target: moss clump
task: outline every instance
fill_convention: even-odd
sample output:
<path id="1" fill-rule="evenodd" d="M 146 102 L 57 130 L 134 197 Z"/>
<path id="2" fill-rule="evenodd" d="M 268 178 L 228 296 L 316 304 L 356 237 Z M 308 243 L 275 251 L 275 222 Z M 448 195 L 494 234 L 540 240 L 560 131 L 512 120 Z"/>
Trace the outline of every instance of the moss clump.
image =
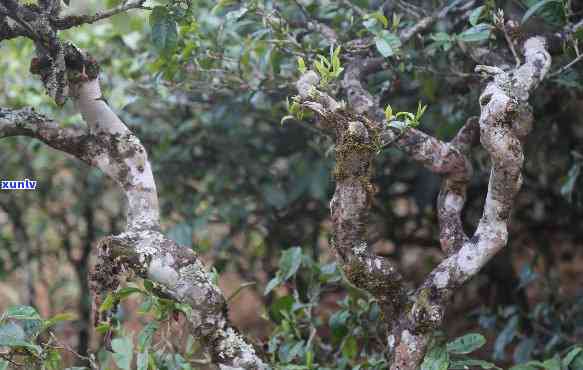
<path id="1" fill-rule="evenodd" d="M 370 259 L 374 260 L 376 257 L 368 255 L 362 258 L 354 257 L 344 266 L 344 271 L 347 278 L 352 284 L 358 288 L 366 291 L 373 295 L 378 300 L 383 312 L 389 314 L 399 311 L 403 304 L 403 297 L 401 287 L 398 281 L 393 281 L 383 268 L 370 268 L 366 261 Z"/>

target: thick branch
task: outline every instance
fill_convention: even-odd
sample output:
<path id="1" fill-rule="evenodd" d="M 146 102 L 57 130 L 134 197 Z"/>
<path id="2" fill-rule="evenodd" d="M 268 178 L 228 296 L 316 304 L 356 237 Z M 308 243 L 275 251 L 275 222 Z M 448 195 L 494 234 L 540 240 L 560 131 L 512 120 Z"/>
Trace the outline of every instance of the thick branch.
<path id="1" fill-rule="evenodd" d="M 363 60 L 358 59 L 348 65 L 341 84 L 346 92 L 349 107 L 357 113 L 366 115 L 373 120 L 377 121 L 376 125 L 380 131 L 379 136 L 381 145 L 386 146 L 391 145 L 398 148 L 436 174 L 458 173 L 466 173 L 469 162 L 466 157 L 455 145 L 451 145 L 413 128 L 408 129 L 403 131 L 386 123 L 383 110 L 379 106 L 378 102 L 362 84 L 362 80 L 366 75 L 378 71 L 384 62 L 381 58 L 368 58 Z"/>
<path id="2" fill-rule="evenodd" d="M 520 188 L 522 180 L 521 169 L 524 159 L 521 142 L 529 132 L 532 122 L 532 115 L 528 102 L 529 93 L 543 80 L 549 69 L 552 60 L 546 49 L 546 43 L 543 38 L 534 37 L 527 40 L 524 45 L 525 64 L 508 73 L 495 69 L 482 69 L 496 72 L 492 81 L 486 87 L 480 98 L 481 111 L 480 122 L 481 143 L 488 152 L 492 163 L 491 173 L 483 215 L 472 238 L 463 243 L 460 249 L 437 266 L 416 293 L 416 301 L 410 312 L 405 312 L 389 340 L 392 363 L 391 370 L 412 370 L 418 368 L 427 344 L 432 331 L 441 325 L 446 305 L 454 290 L 478 272 L 507 242 L 507 228 L 514 199 Z"/>
<path id="3" fill-rule="evenodd" d="M 440 232 L 440 242 L 442 250 L 448 255 L 450 255 L 458 250 L 468 239 L 463 227 L 461 216 L 466 200 L 466 192 L 472 173 L 472 167 L 469 158 L 470 150 L 474 143 L 477 143 L 479 135 L 479 120 L 475 117 L 471 117 L 458 133 L 452 142 L 449 144 L 452 151 L 461 154 L 452 160 L 458 166 L 452 166 L 451 170 L 443 173 L 443 178 L 437 202 L 437 209 Z"/>
<path id="4" fill-rule="evenodd" d="M 5 14 L 7 13 L 2 13 L 2 9 L 0 7 L 0 41 L 7 40 L 22 36 L 30 36 L 25 29 L 17 23 L 9 22 L 7 18 L 1 14 Z"/>
<path id="5" fill-rule="evenodd" d="M 68 153 L 101 170 L 120 185 L 128 200 L 127 230 L 120 235 L 105 238 L 100 243 L 100 262 L 91 276 L 99 296 L 111 289 L 115 289 L 119 280 L 116 276 L 128 267 L 157 283 L 166 295 L 193 308 L 187 315 L 193 334 L 203 342 L 221 369 L 264 369 L 265 365 L 250 344 L 229 324 L 226 302 L 219 289 L 211 280 L 198 256 L 189 249 L 181 247 L 159 232 L 159 211 L 156 187 L 146 151 L 137 137 L 133 135 L 103 99 L 96 79 L 75 80 L 72 85 L 75 101 L 88 125 L 89 130 L 74 128 L 61 128 L 54 122 L 30 109 L 16 110 L 0 109 L 0 138 L 19 135 L 37 138 L 54 148 Z"/>
<path id="6" fill-rule="evenodd" d="M 388 323 L 400 311 L 405 299 L 405 293 L 402 282 L 402 277 L 393 264 L 386 258 L 375 255 L 370 249 L 366 239 L 366 226 L 372 191 L 370 180 L 373 159 L 376 151 L 375 142 L 378 131 L 377 124 L 362 115 L 356 115 L 345 110 L 341 105 L 328 95 L 317 90 L 319 78 L 315 72 L 310 71 L 301 77 L 297 84 L 299 95 L 303 106 L 316 112 L 322 119 L 327 127 L 334 129 L 336 133 L 336 166 L 335 170 L 336 186 L 334 195 L 330 204 L 334 233 L 332 245 L 349 280 L 358 287 L 368 291 L 378 299 Z"/>

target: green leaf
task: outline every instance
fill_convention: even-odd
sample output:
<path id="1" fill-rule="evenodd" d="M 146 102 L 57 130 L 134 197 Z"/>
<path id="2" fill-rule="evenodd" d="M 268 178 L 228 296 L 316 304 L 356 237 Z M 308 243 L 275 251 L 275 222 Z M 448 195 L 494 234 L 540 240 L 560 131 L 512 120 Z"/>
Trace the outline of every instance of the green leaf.
<path id="1" fill-rule="evenodd" d="M 211 14 L 215 14 L 221 10 L 222 9 L 229 6 L 236 2 L 233 0 L 219 0 L 216 5 L 212 8 L 211 13 Z"/>
<path id="2" fill-rule="evenodd" d="M 375 38 L 375 44 L 379 53 L 385 57 L 389 57 L 393 55 L 400 48 L 401 44 L 400 38 L 395 34 L 385 30 L 378 34 Z"/>
<path id="3" fill-rule="evenodd" d="M 288 363 L 292 361 L 302 352 L 303 346 L 303 340 L 298 342 L 284 342 L 280 347 L 278 353 L 279 358 L 282 363 Z M 284 368 L 293 368 L 289 365 Z"/>
<path id="4" fill-rule="evenodd" d="M 449 366 L 449 355 L 447 351 L 445 346 L 434 346 L 426 355 L 422 364 L 421 365 L 421 370 L 447 370 Z"/>
<path id="5" fill-rule="evenodd" d="M 227 22 L 235 22 L 241 18 L 248 12 L 248 8 L 246 7 L 241 7 L 240 9 L 231 11 L 226 14 L 225 18 Z"/>
<path id="6" fill-rule="evenodd" d="M 283 282 L 279 274 L 277 275 L 269 281 L 264 291 L 264 295 L 268 295 L 269 293 Z"/>
<path id="7" fill-rule="evenodd" d="M 110 324 L 105 322 L 102 322 L 97 325 L 95 329 L 99 334 L 104 334 L 111 330 L 111 328 Z"/>
<path id="8" fill-rule="evenodd" d="M 304 59 L 302 57 L 298 57 L 297 59 L 298 67 L 299 72 L 303 74 L 303 72 L 304 74 L 307 70 Z"/>
<path id="9" fill-rule="evenodd" d="M 472 26 L 476 26 L 479 19 L 482 13 L 485 8 L 484 4 L 483 6 L 478 7 L 471 12 L 469 17 L 469 21 Z"/>
<path id="10" fill-rule="evenodd" d="M 114 352 L 112 356 L 116 364 L 120 369 L 125 370 L 131 370 L 131 364 L 133 356 L 133 343 L 131 337 L 123 337 L 119 338 L 112 339 L 111 345 Z"/>
<path id="11" fill-rule="evenodd" d="M 583 353 L 578 354 L 580 355 L 575 356 L 570 365 L 570 369 L 574 370 L 583 369 Z"/>
<path id="12" fill-rule="evenodd" d="M 123 300 L 132 294 L 137 293 L 146 293 L 141 290 L 141 289 L 134 287 L 124 287 L 115 293 L 117 298 L 121 301 L 122 300 Z"/>
<path id="13" fill-rule="evenodd" d="M 528 9 L 528 10 L 524 15 L 521 21 L 521 23 L 525 23 L 528 19 L 539 11 L 543 9 L 542 8 L 551 3 L 557 3 L 561 4 L 561 0 L 542 0 L 538 3 L 537 3 Z"/>
<path id="14" fill-rule="evenodd" d="M 490 34 L 492 26 L 488 24 L 481 23 L 466 30 L 458 35 L 459 39 L 465 42 L 478 42 L 486 40 L 490 37 Z"/>
<path id="15" fill-rule="evenodd" d="M 351 313 L 347 310 L 339 310 L 330 316 L 329 321 L 329 325 L 332 331 L 332 339 L 337 343 L 348 333 L 348 329 L 346 325 Z"/>
<path id="16" fill-rule="evenodd" d="M 147 351 L 137 353 L 137 361 L 136 366 L 137 364 L 137 370 L 148 370 L 149 360 L 149 351 L 145 350 Z"/>
<path id="17" fill-rule="evenodd" d="M 8 368 L 9 363 L 3 360 L 0 360 L 0 370 L 7 370 Z"/>
<path id="18" fill-rule="evenodd" d="M 562 363 L 562 367 L 567 368 L 579 354 L 583 351 L 583 347 L 575 347 L 567 353 L 567 355 L 563 358 Z"/>
<path id="19" fill-rule="evenodd" d="M 31 340 L 37 337 L 43 329 L 43 324 L 44 324 L 43 320 L 37 319 L 33 319 L 29 320 L 21 320 L 21 324 L 26 336 L 27 340 Z"/>
<path id="20" fill-rule="evenodd" d="M 294 299 L 292 295 L 287 295 L 277 299 L 270 307 L 270 312 L 275 322 L 280 322 L 284 318 L 284 314 L 291 311 L 294 303 Z"/>
<path id="21" fill-rule="evenodd" d="M 520 279 L 519 285 L 517 289 L 521 289 L 525 287 L 538 278 L 538 273 L 534 272 L 530 264 L 526 263 L 522 268 L 519 274 L 519 281 Z"/>
<path id="22" fill-rule="evenodd" d="M 477 367 L 484 369 L 494 369 L 503 370 L 494 364 L 486 361 L 473 359 L 465 359 L 463 360 L 453 360 L 451 361 L 449 369 L 454 370 L 456 369 L 465 370 L 475 369 Z"/>
<path id="23" fill-rule="evenodd" d="M 454 354 L 467 354 L 472 352 L 482 347 L 486 343 L 486 339 L 481 334 L 475 333 L 470 333 L 458 338 L 451 342 L 447 344 L 447 352 Z"/>
<path id="24" fill-rule="evenodd" d="M 532 362 L 527 363 L 529 364 L 522 364 L 514 366 L 508 370 L 535 370 L 539 369 L 539 367 L 532 364 Z"/>
<path id="25" fill-rule="evenodd" d="M 393 116 L 393 111 L 391 106 L 389 105 L 388 104 L 384 111 L 385 115 L 385 118 L 387 122 L 390 122 L 392 120 Z"/>
<path id="26" fill-rule="evenodd" d="M 109 310 L 114 307 L 114 306 L 116 302 L 115 293 L 114 294 L 113 292 L 108 294 L 102 303 L 99 308 L 99 312 L 104 312 Z"/>
<path id="27" fill-rule="evenodd" d="M 72 313 L 62 313 L 54 316 L 48 320 L 45 321 L 44 326 L 45 328 L 49 328 L 59 323 L 66 321 L 72 321 L 77 319 L 76 315 Z"/>
<path id="28" fill-rule="evenodd" d="M 302 260 L 302 251 L 301 247 L 293 247 L 283 251 L 282 255 L 279 262 L 279 267 L 280 271 L 283 281 L 287 280 L 291 277 L 296 274 L 301 264 Z"/>
<path id="29" fill-rule="evenodd" d="M 523 363 L 527 361 L 531 358 L 531 354 L 534 349 L 536 343 L 533 338 L 523 338 L 520 342 L 516 347 L 514 351 L 513 359 L 515 363 Z"/>
<path id="30" fill-rule="evenodd" d="M 0 346 L 9 346 L 13 343 L 17 342 L 24 341 L 26 337 L 25 333 L 21 326 L 16 324 L 12 322 L 9 322 L 0 326 Z"/>
<path id="31" fill-rule="evenodd" d="M 519 317 L 515 315 L 510 318 L 506 325 L 497 337 L 494 346 L 494 359 L 500 360 L 504 359 L 505 355 L 505 347 L 512 341 L 515 336 L 517 332 L 519 321 Z"/>
<path id="32" fill-rule="evenodd" d="M 365 20 L 363 23 L 366 28 L 372 33 L 376 33 L 380 31 L 380 29 L 388 27 L 389 23 L 388 19 L 384 15 L 382 12 L 378 11 L 377 12 L 371 13 L 365 16 Z"/>
<path id="33" fill-rule="evenodd" d="M 380 12 L 376 12 L 370 15 L 373 17 L 382 24 L 384 28 L 387 28 L 388 26 L 388 19 Z"/>
<path id="34" fill-rule="evenodd" d="M 572 201 L 572 196 L 575 189 L 576 184 L 581 171 L 581 163 L 575 163 L 570 169 L 568 173 L 565 181 L 563 185 L 560 190 L 561 195 L 566 198 L 569 203 L 573 202 Z"/>
<path id="35" fill-rule="evenodd" d="M 388 57 L 393 56 L 394 52 L 389 43 L 384 39 L 380 37 L 375 37 L 375 45 L 380 54 L 384 57 Z"/>
<path id="36" fill-rule="evenodd" d="M 157 49 L 161 51 L 171 51 L 177 46 L 177 38 L 178 36 L 176 22 L 171 18 L 170 14 L 166 8 L 161 6 L 157 6 L 153 8 L 150 17 L 150 24 L 152 28 L 152 42 Z"/>
<path id="37" fill-rule="evenodd" d="M 12 306 L 7 309 L 4 314 L 4 318 L 19 320 L 40 320 L 41 318 L 39 314 L 35 308 L 28 306 L 20 305 Z"/>
<path id="38" fill-rule="evenodd" d="M 267 203 L 277 209 L 283 209 L 288 203 L 288 198 L 287 194 L 283 190 L 276 186 L 269 184 L 264 187 L 263 192 Z M 290 107 L 290 112 L 294 115 L 299 118 L 299 113 L 301 110 L 301 106 L 297 102 L 293 102 Z"/>
<path id="39" fill-rule="evenodd" d="M 349 359 L 354 360 L 358 354 L 358 345 L 355 336 L 351 336 L 347 337 L 342 346 L 342 352 L 343 356 Z"/>
<path id="40" fill-rule="evenodd" d="M 19 325 L 13 322 L 10 322 L 1 326 L 0 327 L 0 347 L 15 347 L 24 348 L 32 352 L 37 355 L 43 352 L 41 347 L 27 341 L 26 340 L 27 336 L 24 329 Z"/>
<path id="41" fill-rule="evenodd" d="M 143 328 L 138 336 L 138 349 L 141 353 L 148 349 L 151 343 L 153 335 L 157 331 L 159 327 L 159 323 L 155 321 L 151 321 Z"/>
<path id="42" fill-rule="evenodd" d="M 44 352 L 43 370 L 58 370 L 62 369 L 62 359 L 60 354 L 58 350 L 54 349 L 50 349 L 50 350 Z"/>
<path id="43" fill-rule="evenodd" d="M 544 368 L 548 370 L 561 370 L 561 362 L 560 357 L 557 353 L 552 358 L 545 361 L 543 363 Z"/>

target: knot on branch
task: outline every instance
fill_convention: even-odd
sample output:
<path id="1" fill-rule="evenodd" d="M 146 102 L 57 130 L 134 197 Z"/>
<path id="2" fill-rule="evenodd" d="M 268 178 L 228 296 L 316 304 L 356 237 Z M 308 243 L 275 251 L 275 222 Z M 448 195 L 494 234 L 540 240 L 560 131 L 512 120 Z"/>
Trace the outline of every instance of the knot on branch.
<path id="1" fill-rule="evenodd" d="M 417 298 L 410 312 L 411 317 L 410 318 L 411 322 L 414 323 L 416 333 L 422 333 L 431 332 L 440 327 L 444 317 L 444 309 L 440 303 L 439 305 L 440 298 L 438 290 L 434 287 L 422 288 L 417 295 Z"/>
<path id="2" fill-rule="evenodd" d="M 402 278 L 396 269 L 387 258 L 375 255 L 359 249 L 362 246 L 357 246 L 353 249 L 354 255 L 342 266 L 347 278 L 353 285 L 370 293 L 378 300 L 385 318 L 390 319 L 394 313 L 399 312 L 404 303 L 404 297 L 402 287 Z M 363 247 L 366 248 L 366 243 Z"/>
<path id="3" fill-rule="evenodd" d="M 310 70 L 303 74 L 296 83 L 296 86 L 302 105 L 314 111 L 324 118 L 330 113 L 334 112 L 343 106 L 339 103 L 327 94 L 317 90 L 320 82 L 320 76 L 314 71 Z"/>
<path id="4" fill-rule="evenodd" d="M 55 38 L 53 41 L 54 47 L 43 52 L 31 60 L 30 67 L 30 72 L 35 75 L 39 75 L 47 91 L 57 104 L 61 105 L 65 103 L 72 86 L 82 82 L 88 81 L 97 78 L 100 70 L 99 65 L 96 60 L 70 43 L 61 44 L 59 40 Z"/>
<path id="5" fill-rule="evenodd" d="M 372 173 L 372 161 L 376 152 L 375 139 L 378 141 L 378 135 L 363 122 L 355 119 L 349 112 L 340 112 L 334 116 L 337 130 L 336 161 L 335 176 L 338 181 L 349 178 L 361 180 L 362 183 L 368 186 L 370 177 Z"/>

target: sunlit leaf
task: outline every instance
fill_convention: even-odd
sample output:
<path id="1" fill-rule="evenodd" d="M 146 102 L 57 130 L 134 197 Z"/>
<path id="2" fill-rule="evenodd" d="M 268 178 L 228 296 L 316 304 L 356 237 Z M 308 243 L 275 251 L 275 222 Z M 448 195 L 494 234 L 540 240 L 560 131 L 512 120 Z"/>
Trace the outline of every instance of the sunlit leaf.
<path id="1" fill-rule="evenodd" d="M 123 337 L 119 338 L 112 339 L 111 345 L 114 352 L 112 356 L 116 364 L 120 369 L 125 370 L 131 370 L 131 365 L 133 357 L 133 340 L 129 337 Z"/>
<path id="2" fill-rule="evenodd" d="M 301 247 L 293 247 L 283 251 L 279 263 L 279 268 L 282 275 L 283 281 L 287 280 L 297 272 L 300 266 L 302 259 L 302 251 Z"/>
<path id="3" fill-rule="evenodd" d="M 492 27 L 490 24 L 481 23 L 466 30 L 458 35 L 459 39 L 465 42 L 477 42 L 484 41 L 489 39 Z"/>
<path id="4" fill-rule="evenodd" d="M 157 6 L 153 8 L 150 17 L 150 23 L 152 30 L 152 42 L 156 48 L 162 51 L 171 51 L 176 47 L 178 35 L 177 26 L 175 21 L 165 7 L 161 6 Z"/>
<path id="5" fill-rule="evenodd" d="M 435 346 L 426 354 L 421 366 L 421 370 L 447 370 L 449 366 L 449 355 L 447 351 L 445 346 Z"/>
<path id="6" fill-rule="evenodd" d="M 470 333 L 456 339 L 452 341 L 447 344 L 447 352 L 454 354 L 467 354 L 472 352 L 482 347 L 486 343 L 486 339 L 481 334 L 475 333 Z"/>
<path id="7" fill-rule="evenodd" d="M 543 9 L 543 7 L 547 6 L 548 4 L 555 3 L 561 4 L 561 0 L 541 0 L 541 1 L 530 7 L 524 15 L 521 21 L 521 23 L 525 23 L 528 19 Z"/>

